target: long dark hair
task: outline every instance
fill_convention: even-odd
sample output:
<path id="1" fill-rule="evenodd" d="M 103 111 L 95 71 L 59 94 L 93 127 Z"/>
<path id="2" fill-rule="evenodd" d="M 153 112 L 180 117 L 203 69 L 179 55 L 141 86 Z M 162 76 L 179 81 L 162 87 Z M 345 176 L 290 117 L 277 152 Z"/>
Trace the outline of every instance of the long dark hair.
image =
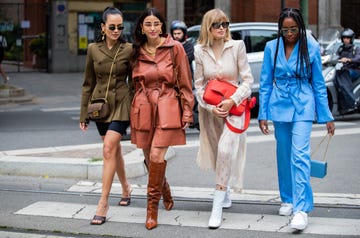
<path id="1" fill-rule="evenodd" d="M 135 27 L 134 38 L 133 47 L 132 58 L 132 62 L 135 63 L 139 54 L 140 49 L 141 45 L 145 44 L 147 42 L 147 38 L 145 34 L 142 33 L 142 25 L 145 18 L 152 15 L 158 18 L 162 24 L 161 31 L 163 33 L 159 35 L 161 36 L 166 37 L 166 22 L 164 18 L 156 8 L 148 8 L 138 19 Z"/>
<path id="2" fill-rule="evenodd" d="M 123 19 L 123 15 L 122 13 L 118 8 L 112 7 L 106 7 L 103 12 L 102 15 L 102 19 L 100 24 L 100 28 L 101 30 L 101 23 L 104 24 L 106 23 L 108 15 L 120 15 Z M 103 39 L 103 37 L 100 30 L 100 33 L 97 37 L 96 40 L 96 42 L 100 42 L 105 40 L 106 36 Z M 125 41 L 123 37 L 123 35 L 122 33 L 118 40 L 122 43 L 126 42 Z"/>
<path id="3" fill-rule="evenodd" d="M 310 60 L 307 43 L 306 29 L 302 15 L 299 9 L 293 8 L 284 8 L 281 12 L 279 17 L 278 24 L 278 35 L 277 44 L 274 61 L 274 77 L 275 75 L 275 71 L 278 52 L 280 37 L 282 37 L 284 43 L 285 41 L 284 36 L 282 36 L 281 31 L 284 19 L 290 17 L 294 19 L 298 26 L 299 30 L 299 49 L 297 57 L 296 78 L 302 78 L 306 76 L 310 82 L 311 78 L 311 73 Z M 303 67 L 305 62 L 305 68 Z"/>

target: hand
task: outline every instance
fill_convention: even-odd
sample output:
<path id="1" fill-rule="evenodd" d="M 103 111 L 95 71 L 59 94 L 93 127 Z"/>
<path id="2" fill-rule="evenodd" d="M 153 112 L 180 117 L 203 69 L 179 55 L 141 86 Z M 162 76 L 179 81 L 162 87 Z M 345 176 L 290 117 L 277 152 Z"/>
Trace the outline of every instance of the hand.
<path id="1" fill-rule="evenodd" d="M 218 108 L 220 108 L 225 111 L 229 111 L 235 104 L 235 102 L 231 99 L 226 99 L 224 100 L 217 105 Z"/>
<path id="2" fill-rule="evenodd" d="M 184 126 L 182 128 L 183 130 L 184 128 L 184 130 L 190 126 L 190 123 L 188 122 L 183 123 Z"/>
<path id="3" fill-rule="evenodd" d="M 80 128 L 82 131 L 86 131 L 88 128 L 88 123 L 84 122 L 80 122 L 79 127 L 80 125 Z"/>
<path id="4" fill-rule="evenodd" d="M 329 121 L 331 122 L 327 122 L 326 125 L 328 133 L 329 135 L 330 133 L 333 137 L 335 130 L 335 125 L 333 121 Z"/>
<path id="5" fill-rule="evenodd" d="M 350 63 L 351 61 L 351 59 L 349 58 L 344 57 L 339 60 L 339 61 L 343 63 Z"/>
<path id="6" fill-rule="evenodd" d="M 266 135 L 269 135 L 270 131 L 269 132 L 267 120 L 259 120 L 259 127 L 262 133 Z"/>
<path id="7" fill-rule="evenodd" d="M 221 108 L 217 107 L 216 107 L 214 108 L 213 108 L 212 112 L 215 116 L 223 118 L 227 117 L 229 115 L 229 111 L 227 111 Z"/>

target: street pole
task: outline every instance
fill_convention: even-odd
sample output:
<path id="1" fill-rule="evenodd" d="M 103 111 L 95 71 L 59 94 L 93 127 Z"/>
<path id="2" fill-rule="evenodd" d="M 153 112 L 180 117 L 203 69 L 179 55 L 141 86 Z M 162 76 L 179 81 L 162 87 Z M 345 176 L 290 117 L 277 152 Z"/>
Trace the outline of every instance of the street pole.
<path id="1" fill-rule="evenodd" d="M 307 29 L 308 25 L 308 0 L 300 0 L 300 8 L 304 19 L 304 23 Z"/>

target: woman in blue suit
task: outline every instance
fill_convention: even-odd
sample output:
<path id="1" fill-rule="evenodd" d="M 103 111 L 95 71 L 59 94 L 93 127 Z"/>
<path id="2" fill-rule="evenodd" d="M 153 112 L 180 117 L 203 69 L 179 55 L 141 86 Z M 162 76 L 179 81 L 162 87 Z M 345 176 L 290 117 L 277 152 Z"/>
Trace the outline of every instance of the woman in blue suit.
<path id="1" fill-rule="evenodd" d="M 278 215 L 292 215 L 291 227 L 298 230 L 302 230 L 306 228 L 308 221 L 307 213 L 313 209 L 313 195 L 310 183 L 310 136 L 314 119 L 319 123 L 326 123 L 328 133 L 333 135 L 335 130 L 334 120 L 328 106 L 326 87 L 323 79 L 319 43 L 311 36 L 307 36 L 304 22 L 300 10 L 291 8 L 286 8 L 281 11 L 278 23 L 279 29 L 277 38 L 267 43 L 265 49 L 260 81 L 260 93 L 259 126 L 262 133 L 268 135 L 269 131 L 267 120 L 273 121 L 275 132 L 278 176 L 279 188 L 282 202 Z"/>

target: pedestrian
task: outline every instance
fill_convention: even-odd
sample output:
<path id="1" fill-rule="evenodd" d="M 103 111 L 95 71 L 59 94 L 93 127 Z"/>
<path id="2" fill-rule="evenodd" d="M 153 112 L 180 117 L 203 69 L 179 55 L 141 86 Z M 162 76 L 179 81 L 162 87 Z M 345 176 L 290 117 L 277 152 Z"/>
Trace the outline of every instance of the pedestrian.
<path id="1" fill-rule="evenodd" d="M 320 46 L 313 36 L 307 35 L 305 26 L 301 12 L 294 8 L 286 8 L 281 11 L 278 21 L 278 37 L 266 43 L 260 81 L 260 106 L 258 118 L 261 132 L 266 135 L 270 134 L 268 120 L 273 121 L 275 133 L 279 190 L 282 203 L 278 215 L 293 215 L 290 227 L 299 230 L 305 229 L 308 223 L 308 214 L 313 208 L 313 194 L 310 182 L 310 138 L 313 122 L 316 118 L 317 123 L 326 123 L 328 133 L 333 135 L 335 130 L 334 120 L 328 106 L 327 93 L 324 79 L 322 75 L 322 68 L 320 50 Z"/>
<path id="2" fill-rule="evenodd" d="M 245 163 L 246 153 L 246 132 L 241 134 L 234 132 L 227 127 L 224 122 L 224 118 L 229 117 L 229 111 L 234 105 L 238 105 L 245 99 L 251 95 L 251 88 L 254 80 L 251 71 L 247 58 L 245 43 L 241 40 L 232 40 L 229 28 L 229 19 L 221 9 L 212 9 L 203 16 L 198 43 L 195 47 L 195 61 L 196 63 L 194 81 L 195 80 L 196 95 L 199 105 L 200 141 L 200 146 L 197 158 L 198 165 L 203 169 L 214 169 L 216 174 L 214 195 L 212 211 L 208 224 L 209 228 L 216 228 L 220 227 L 222 218 L 222 207 L 227 208 L 231 206 L 230 191 L 230 187 L 239 192 L 243 189 L 243 171 Z M 207 82 L 216 79 L 220 79 L 225 80 L 235 85 L 239 85 L 235 93 L 229 98 L 224 100 L 216 106 L 208 104 L 203 100 L 204 93 Z M 245 113 L 241 116 L 237 116 L 237 120 L 244 121 Z"/>
<path id="3" fill-rule="evenodd" d="M 110 114 L 107 118 L 96 122 L 97 129 L 103 141 L 103 160 L 102 185 L 102 191 L 97 208 L 96 213 L 91 222 L 92 225 L 102 225 L 106 220 L 106 215 L 109 208 L 108 200 L 115 172 L 116 172 L 120 181 L 122 188 L 122 197 L 119 203 L 120 206 L 126 206 L 130 205 L 132 188 L 126 177 L 124 159 L 122 155 L 120 142 L 130 124 L 129 119 L 131 101 L 133 96 L 131 80 L 128 80 L 131 76 L 130 56 L 132 51 L 132 44 L 125 42 L 122 38 L 123 29 L 124 29 L 122 12 L 118 9 L 114 7 L 107 7 L 102 14 L 101 35 L 97 42 L 89 44 L 87 53 L 84 79 L 82 87 L 82 92 L 80 122 L 80 126 L 81 130 L 86 131 L 89 125 L 89 119 L 87 115 L 88 104 L 92 98 L 104 98 L 107 93 L 108 95 L 107 99 L 110 105 Z"/>
<path id="4" fill-rule="evenodd" d="M 194 101 L 191 86 L 191 74 L 189 64 L 183 46 L 178 41 L 174 41 L 171 36 L 166 33 L 166 22 L 156 8 L 148 8 L 139 18 L 136 24 L 132 58 L 133 70 L 132 76 L 136 92 L 134 98 L 131 110 L 131 142 L 143 150 L 147 167 L 149 172 L 147 190 L 147 214 L 145 226 L 149 230 L 157 227 L 158 206 L 161 195 L 166 210 L 171 210 L 174 204 L 171 194 L 170 187 L 165 176 L 167 162 L 164 158 L 169 146 L 186 144 L 185 130 L 193 120 L 192 111 Z M 181 106 L 178 98 L 178 94 L 180 98 Z"/>
<path id="5" fill-rule="evenodd" d="M 2 67 L 2 61 L 4 60 L 5 52 L 5 51 L 7 47 L 7 42 L 5 36 L 1 35 L 0 36 L 0 74 L 2 75 L 5 85 L 9 80 L 10 78 L 7 76 L 3 68 Z"/>
<path id="6" fill-rule="evenodd" d="M 170 29 L 170 33 L 174 40 L 181 42 L 183 46 L 189 61 L 190 68 L 193 75 L 193 70 L 192 63 L 194 59 L 194 46 L 192 42 L 188 39 L 187 32 L 187 28 L 186 24 L 182 21 L 178 20 L 174 20 L 171 24 Z"/>
<path id="7" fill-rule="evenodd" d="M 357 110 L 360 105 L 359 98 L 355 98 L 353 91 L 353 82 L 357 80 L 360 76 L 360 48 L 354 44 L 355 34 L 353 30 L 349 28 L 347 28 L 342 31 L 341 36 L 341 40 L 343 44 L 338 49 L 337 53 L 339 57 L 339 61 L 342 65 L 336 72 L 335 83 L 338 94 L 339 104 L 339 110 L 340 114 L 344 114 L 351 113 Z"/>
<path id="8" fill-rule="evenodd" d="M 188 37 L 187 32 L 187 28 L 186 24 L 182 21 L 178 20 L 174 20 L 171 24 L 170 29 L 170 33 L 174 40 L 176 40 L 182 43 L 188 59 L 192 75 L 193 77 L 194 72 L 193 68 L 194 54 L 194 46 L 190 39 Z M 188 127 L 193 128 L 197 128 L 199 131 L 198 112 L 198 104 L 195 96 L 194 98 L 194 105 L 193 112 L 194 122 Z M 194 83 L 192 86 L 193 90 L 193 93 L 195 93 L 194 87 Z"/>

